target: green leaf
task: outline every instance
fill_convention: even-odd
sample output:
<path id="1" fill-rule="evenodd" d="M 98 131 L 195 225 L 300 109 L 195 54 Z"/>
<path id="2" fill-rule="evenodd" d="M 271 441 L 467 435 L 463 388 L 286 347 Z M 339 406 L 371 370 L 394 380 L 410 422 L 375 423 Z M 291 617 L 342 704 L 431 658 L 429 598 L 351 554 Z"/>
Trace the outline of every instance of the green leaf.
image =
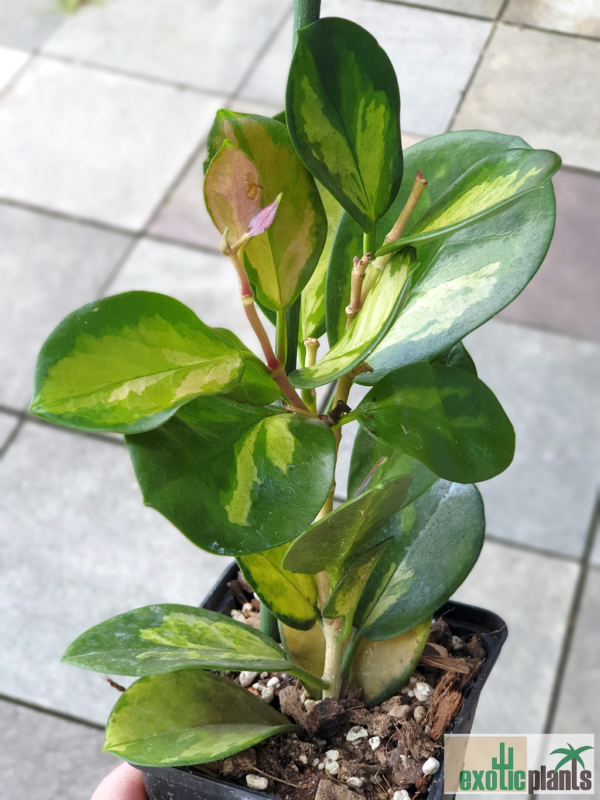
<path id="1" fill-rule="evenodd" d="M 324 185 L 365 231 L 371 231 L 374 223 L 386 212 L 398 192 L 402 177 L 402 150 L 400 136 L 400 99 L 397 79 L 392 65 L 387 55 L 367 31 L 349 20 L 329 17 L 318 21 L 298 31 L 298 41 L 291 64 L 286 95 L 287 124 L 296 149 L 312 174 Z"/>
<path id="2" fill-rule="evenodd" d="M 199 669 L 185 669 L 174 672 L 141 678 L 124 692 L 114 707 L 108 721 L 104 750 L 140 766 L 181 766 L 205 763 L 221 759 L 252 746 L 273 735 L 301 731 L 282 714 L 229 679 Z"/>
<path id="3" fill-rule="evenodd" d="M 280 547 L 254 554 L 238 557 L 237 561 L 247 581 L 252 587 L 260 599 L 280 621 L 294 628 L 308 630 L 313 626 L 319 615 L 317 604 L 317 590 L 314 576 L 295 574 L 283 569 L 281 563 L 289 545 L 285 544 Z"/>
<path id="4" fill-rule="evenodd" d="M 344 375 L 365 360 L 390 329 L 405 303 L 410 289 L 410 275 L 416 264 L 416 253 L 411 247 L 394 255 L 386 267 L 380 274 L 369 294 L 362 309 L 338 343 L 313 367 L 296 370 L 289 376 L 293 385 L 300 388 L 313 388 L 330 382 Z"/>
<path id="5" fill-rule="evenodd" d="M 387 536 L 393 535 L 394 539 L 386 549 L 364 591 L 353 622 L 366 638 L 372 640 L 389 639 L 400 635 L 431 616 L 460 586 L 476 563 L 484 541 L 485 520 L 482 500 L 477 488 L 440 480 L 416 502 L 390 519 L 381 534 Z"/>
<path id="6" fill-rule="evenodd" d="M 280 398 L 281 394 L 278 386 L 272 377 L 271 372 L 268 368 L 232 331 L 222 328 L 212 328 L 213 332 L 226 343 L 232 347 L 238 349 L 244 358 L 244 372 L 241 380 L 231 389 L 227 391 L 228 396 L 239 401 L 256 405 L 268 405 Z"/>
<path id="7" fill-rule="evenodd" d="M 127 292 L 88 304 L 66 317 L 46 340 L 38 356 L 31 412 L 50 421 L 80 430 L 136 433 L 157 427 L 170 418 L 177 409 L 196 397 L 231 390 L 239 380 L 243 371 L 243 356 L 201 322 L 191 310 L 173 298 L 149 292 Z"/>
<path id="8" fill-rule="evenodd" d="M 362 700 L 369 707 L 377 706 L 395 694 L 409 679 L 417 665 L 427 640 L 431 624 L 431 617 L 427 619 L 399 636 L 382 641 L 373 641 L 362 639 L 352 662 L 350 674 L 350 681 L 357 684 L 363 691 Z"/>
<path id="9" fill-rule="evenodd" d="M 408 492 L 412 478 L 407 474 L 387 483 L 374 486 L 357 497 L 347 501 L 315 523 L 292 543 L 283 560 L 284 569 L 304 574 L 314 574 L 326 570 L 338 581 L 346 559 L 361 548 L 377 533 L 388 518 L 398 511 Z"/>
<path id="10" fill-rule="evenodd" d="M 255 165 L 242 150 L 226 138 L 220 149 L 210 163 L 205 179 L 204 188 L 204 195 L 206 206 L 213 221 L 221 233 L 229 229 L 229 240 L 232 244 L 242 237 L 251 221 L 261 208 L 262 188 L 259 175 Z"/>
<path id="11" fill-rule="evenodd" d="M 307 337 L 320 338 L 325 332 L 325 295 L 327 270 L 338 224 L 342 215 L 343 209 L 331 194 L 321 185 L 317 183 L 328 220 L 327 239 L 314 273 L 302 293 L 299 339 L 301 346 Z"/>
<path id="12" fill-rule="evenodd" d="M 377 440 L 363 428 L 359 427 L 355 439 L 352 452 L 348 480 L 348 498 L 356 495 L 364 481 L 377 463 L 384 458 L 386 459 L 373 474 L 371 481 L 373 485 L 389 481 L 403 475 L 411 475 L 412 479 L 407 495 L 401 507 L 402 508 L 411 504 L 434 484 L 439 477 L 420 462 L 395 448 L 390 447 Z"/>
<path id="13" fill-rule="evenodd" d="M 150 432 L 125 438 L 146 505 L 158 510 L 194 543 L 210 552 L 238 556 L 276 547 L 298 536 L 315 517 L 327 497 L 333 478 L 335 451 L 335 435 L 325 423 L 289 413 L 275 407 L 264 408 L 237 402 L 224 396 L 197 399 L 184 407 L 162 427 Z"/>
<path id="14" fill-rule="evenodd" d="M 208 138 L 209 172 L 212 162 L 226 139 L 238 146 L 255 165 L 263 188 L 262 205 L 270 204 L 281 192 L 282 196 L 274 222 L 265 234 L 252 239 L 244 249 L 244 261 L 250 279 L 257 289 L 257 297 L 264 306 L 276 311 L 289 307 L 308 283 L 318 263 L 327 235 L 327 220 L 315 181 L 297 156 L 285 125 L 269 118 L 220 110 Z"/>
<path id="15" fill-rule="evenodd" d="M 497 313 L 514 299 L 533 277 L 545 256 L 551 240 L 555 221 L 555 205 L 553 188 L 550 181 L 543 189 L 529 194 L 491 218 L 478 222 L 470 227 L 418 247 L 419 268 L 413 273 L 409 299 L 403 312 L 369 358 L 374 373 L 360 375 L 356 382 L 374 385 L 388 372 L 406 364 L 425 359 L 433 360 Z M 406 175 L 412 178 L 420 168 L 430 184 L 418 203 L 416 214 L 421 215 L 472 166 L 483 158 L 526 148 L 526 143 L 521 138 L 486 132 L 464 131 L 450 133 L 428 139 L 409 148 L 404 153 Z M 349 215 L 344 213 L 337 232 L 327 278 L 327 331 L 330 344 L 337 341 L 345 323 L 344 309 L 350 298 L 350 265 L 354 256 L 363 253 L 362 231 Z M 385 235 L 390 231 L 406 201 L 411 188 L 410 181 L 405 180 L 391 208 L 377 226 L 377 244 L 381 247 Z"/>
<path id="16" fill-rule="evenodd" d="M 433 363 L 434 366 L 443 366 L 466 370 L 477 377 L 477 370 L 474 361 L 466 349 L 463 343 L 459 342 L 448 350 L 442 353 Z"/>
<path id="17" fill-rule="evenodd" d="M 541 190 L 562 165 L 558 155 L 550 151 L 525 149 L 514 149 L 484 158 L 469 169 L 433 203 L 415 225 L 400 239 L 383 245 L 377 252 L 377 256 L 394 252 L 405 244 L 422 244 L 450 233 L 456 232 L 495 215 L 531 192 Z"/>
<path id="18" fill-rule="evenodd" d="M 322 616 L 329 619 L 343 618 L 343 625 L 338 637 L 340 641 L 345 641 L 351 633 L 354 614 L 364 588 L 388 543 L 385 541 L 366 551 L 357 555 L 345 569 L 341 578 L 331 593 L 322 609 Z"/>
<path id="19" fill-rule="evenodd" d="M 272 639 L 247 625 L 215 612 L 183 605 L 163 604 L 144 607 L 114 617 L 90 629 L 79 637 L 69 646 L 62 659 L 63 663 L 98 672 L 111 672 L 123 675 L 141 677 L 192 667 L 233 670 L 286 670 L 293 666 L 286 658 L 282 650 Z"/>
<path id="20" fill-rule="evenodd" d="M 401 368 L 389 374 L 370 390 L 355 410 L 343 419 L 357 419 L 369 433 L 391 447 L 395 447 L 423 463 L 440 477 L 462 483 L 488 480 L 506 469 L 512 461 L 515 448 L 514 429 L 496 397 L 485 384 L 469 372 L 453 368 L 432 366 L 425 360 Z"/>

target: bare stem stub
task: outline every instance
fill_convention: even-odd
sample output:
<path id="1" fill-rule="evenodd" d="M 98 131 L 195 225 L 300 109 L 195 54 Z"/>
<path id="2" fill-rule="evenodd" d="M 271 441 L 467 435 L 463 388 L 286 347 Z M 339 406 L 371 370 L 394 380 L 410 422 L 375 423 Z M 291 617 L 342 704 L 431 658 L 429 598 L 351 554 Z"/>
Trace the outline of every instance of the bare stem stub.
<path id="1" fill-rule="evenodd" d="M 350 302 L 346 309 L 347 318 L 346 329 L 348 328 L 361 309 L 363 304 L 361 294 L 366 271 L 371 261 L 371 253 L 369 252 L 362 256 L 362 258 L 355 257 L 354 260 L 351 278 L 351 295 Z"/>

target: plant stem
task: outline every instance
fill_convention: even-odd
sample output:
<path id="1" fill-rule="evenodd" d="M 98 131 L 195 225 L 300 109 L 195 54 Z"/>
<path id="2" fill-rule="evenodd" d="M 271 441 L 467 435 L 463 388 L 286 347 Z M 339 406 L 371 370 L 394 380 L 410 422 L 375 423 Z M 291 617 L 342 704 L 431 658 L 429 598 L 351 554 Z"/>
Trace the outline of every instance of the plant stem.
<path id="1" fill-rule="evenodd" d="M 305 367 L 309 368 L 315 365 L 317 353 L 320 343 L 318 339 L 311 337 L 307 337 L 304 341 L 305 351 L 306 349 Z M 316 389 L 303 389 L 301 395 L 303 400 L 308 407 L 315 415 L 317 414 L 316 393 Z"/>
<path id="2" fill-rule="evenodd" d="M 296 301 L 286 310 L 287 346 L 287 351 L 285 363 L 285 372 L 288 375 L 297 368 L 298 344 L 301 307 L 301 297 L 298 297 Z"/>
<path id="3" fill-rule="evenodd" d="M 260 609 L 260 630 L 267 635 L 276 641 L 277 641 L 279 632 L 278 627 L 278 622 L 276 618 L 265 604 L 261 602 Z"/>
<path id="4" fill-rule="evenodd" d="M 363 254 L 369 252 L 374 254 L 377 248 L 376 249 L 376 245 L 377 221 L 374 221 L 372 229 L 368 232 L 364 232 L 363 237 Z"/>
<path id="5" fill-rule="evenodd" d="M 293 43 L 295 48 L 297 41 L 297 30 L 306 26 L 319 19 L 320 14 L 321 0 L 295 0 L 294 4 L 295 8 L 294 25 L 294 39 Z"/>
<path id="6" fill-rule="evenodd" d="M 352 662 L 356 654 L 358 648 L 363 638 L 362 634 L 359 631 L 355 630 L 351 637 L 343 657 L 342 664 L 342 679 L 345 683 L 348 680 L 351 668 Z"/>
<path id="7" fill-rule="evenodd" d="M 287 360 L 287 327 L 286 310 L 282 311 L 277 311 L 277 359 L 279 363 L 285 365 Z"/>
<path id="8" fill-rule="evenodd" d="M 323 691 L 323 697 L 338 698 L 342 687 L 342 660 L 344 652 L 344 643 L 339 641 L 338 638 L 342 625 L 342 618 L 335 619 L 323 619 L 323 629 L 325 637 L 326 648 L 325 653 L 325 662 L 323 674 L 323 680 L 328 682 L 329 688 Z"/>

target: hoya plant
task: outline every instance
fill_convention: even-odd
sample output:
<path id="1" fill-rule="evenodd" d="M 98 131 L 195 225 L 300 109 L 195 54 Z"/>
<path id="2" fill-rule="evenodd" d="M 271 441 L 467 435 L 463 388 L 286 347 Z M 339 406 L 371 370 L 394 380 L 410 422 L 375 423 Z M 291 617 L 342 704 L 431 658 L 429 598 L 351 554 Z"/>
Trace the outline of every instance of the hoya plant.
<path id="1" fill-rule="evenodd" d="M 300 28 L 288 79 L 285 111 L 274 118 L 219 110 L 209 136 L 204 188 L 206 206 L 222 237 L 223 268 L 237 271 L 241 305 L 264 355 L 259 358 L 227 328 L 210 328 L 177 299 L 140 290 L 99 299 L 70 314 L 49 336 L 38 357 L 32 412 L 75 430 L 123 434 L 144 499 L 196 545 L 213 554 L 234 557 L 260 602 L 261 630 L 205 609 L 171 604 L 138 608 L 95 626 L 71 644 L 62 660 L 80 668 L 140 678 L 119 698 L 108 722 L 105 749 L 139 765 L 191 765 L 221 759 L 278 733 L 299 730 L 278 710 L 220 673 L 224 671 L 284 671 L 299 678 L 312 698 L 337 698 L 351 682 L 360 686 L 367 705 L 377 705 L 397 691 L 419 660 L 434 612 L 456 591 L 476 563 L 484 539 L 484 508 L 475 483 L 493 478 L 510 465 L 515 449 L 514 429 L 495 395 L 481 380 L 461 340 L 511 302 L 534 276 L 549 246 L 556 218 L 551 177 L 561 164 L 554 152 L 533 150 L 519 137 L 476 131 L 446 133 L 401 150 L 399 85 L 389 57 L 365 29 L 345 19 L 323 18 Z M 358 421 L 345 502 L 334 503 L 336 459 L 346 423 Z M 317 409 L 316 388 L 331 386 L 327 407 Z M 353 385 L 371 387 L 354 402 Z M 271 347 L 270 324 L 276 328 L 276 347 Z"/>

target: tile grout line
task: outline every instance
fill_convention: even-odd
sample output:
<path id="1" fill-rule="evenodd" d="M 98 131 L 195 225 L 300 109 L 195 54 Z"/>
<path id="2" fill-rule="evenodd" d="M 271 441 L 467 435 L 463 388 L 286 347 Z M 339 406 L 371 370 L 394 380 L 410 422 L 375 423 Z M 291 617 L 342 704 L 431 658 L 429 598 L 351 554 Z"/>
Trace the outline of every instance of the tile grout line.
<path id="1" fill-rule="evenodd" d="M 68 713 L 49 708 L 24 700 L 0 693 L 0 701 L 5 702 L 28 709 L 35 712 L 61 719 L 65 721 L 101 731 L 105 731 L 105 726 Z"/>
<path id="2" fill-rule="evenodd" d="M 545 335 L 556 336 L 571 340 L 577 343 L 586 344 L 598 347 L 600 343 L 599 339 L 588 338 L 581 335 L 552 329 L 541 324 L 521 321 L 502 316 L 496 315 L 492 318 L 494 322 L 506 325 L 524 328 L 530 330 L 537 331 Z"/>
<path id="3" fill-rule="evenodd" d="M 375 2 L 384 3 L 390 5 L 412 8 L 418 10 L 462 18 L 486 22 L 493 22 L 495 18 L 481 15 L 468 13 L 450 9 L 445 9 L 433 6 L 411 3 L 410 0 L 374 0 Z"/>
<path id="4" fill-rule="evenodd" d="M 82 436 L 97 441 L 99 440 L 105 443 L 120 447 L 124 447 L 125 445 L 123 440 L 115 438 L 102 432 L 97 433 L 69 428 L 49 421 L 25 411 L 19 411 L 0 404 L 0 413 L 15 417 L 19 422 L 7 440 L 3 448 L 0 449 L 0 458 L 4 456 L 26 423 L 30 423 L 63 433 L 78 436 Z"/>
<path id="5" fill-rule="evenodd" d="M 563 640 L 560 657 L 556 673 L 544 728 L 544 733 L 551 733 L 554 723 L 568 664 L 572 644 L 576 629 L 590 566 L 590 561 L 600 520 L 600 497 L 597 496 L 594 510 L 591 519 L 579 575 L 575 588 L 569 613 L 567 626 Z"/>

